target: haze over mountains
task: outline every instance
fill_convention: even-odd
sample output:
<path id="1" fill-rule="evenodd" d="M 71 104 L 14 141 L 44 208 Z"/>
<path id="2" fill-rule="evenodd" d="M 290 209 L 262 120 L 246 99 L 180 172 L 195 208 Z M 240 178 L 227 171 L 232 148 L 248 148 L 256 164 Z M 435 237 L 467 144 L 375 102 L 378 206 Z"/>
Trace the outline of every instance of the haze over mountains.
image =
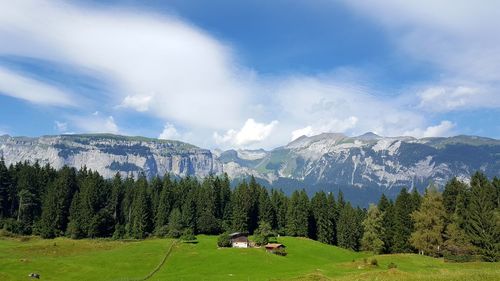
<path id="1" fill-rule="evenodd" d="M 7 164 L 11 164 L 21 161 L 37 161 L 42 165 L 48 163 L 57 168 L 67 165 L 78 168 L 85 166 L 100 173 L 108 178 L 119 172 L 124 175 L 135 175 L 143 171 L 148 177 L 170 173 L 177 176 L 194 176 L 199 177 L 226 172 L 234 180 L 240 180 L 252 175 L 269 186 L 281 188 L 288 192 L 298 188 L 305 188 L 309 193 L 321 189 L 332 191 L 342 190 L 347 196 L 361 204 L 368 202 L 374 196 L 383 192 L 391 196 L 404 187 L 422 190 L 432 182 L 442 185 L 452 177 L 457 177 L 465 181 L 476 171 L 480 170 L 490 177 L 500 176 L 500 140 L 473 136 L 459 136 L 443 138 L 383 137 L 372 133 L 368 133 L 355 137 L 349 137 L 342 134 L 326 133 L 309 137 L 303 136 L 283 146 L 269 151 L 263 150 L 242 150 L 212 151 L 177 141 L 102 134 L 44 136 L 36 138 L 0 136 L 0 156 L 4 157 Z"/>

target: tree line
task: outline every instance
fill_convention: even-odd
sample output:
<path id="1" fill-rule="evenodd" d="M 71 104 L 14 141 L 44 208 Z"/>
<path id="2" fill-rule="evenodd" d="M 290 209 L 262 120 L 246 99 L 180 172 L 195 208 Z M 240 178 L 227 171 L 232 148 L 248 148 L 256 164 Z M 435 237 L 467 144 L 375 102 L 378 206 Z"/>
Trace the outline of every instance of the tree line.
<path id="1" fill-rule="evenodd" d="M 66 167 L 56 170 L 49 165 L 42 166 L 26 162 L 8 166 L 0 159 L 0 226 L 6 231 L 26 235 L 39 235 L 45 238 L 67 236 L 75 239 L 105 237 L 142 239 L 149 236 L 170 237 L 198 234 L 218 234 L 237 231 L 252 234 L 260 228 L 268 228 L 277 234 L 306 237 L 352 250 L 366 250 L 378 253 L 418 253 L 435 256 L 450 256 L 463 261 L 475 256 L 494 262 L 500 258 L 500 181 L 497 177 L 490 181 L 484 174 L 478 172 L 473 175 L 469 185 L 455 179 L 449 180 L 442 193 L 432 187 L 428 188 L 423 196 L 414 189 L 411 193 L 404 187 L 394 201 L 382 195 L 377 205 L 371 204 L 368 210 L 353 206 L 343 198 L 342 191 L 337 194 L 317 192 L 310 198 L 305 190 L 296 190 L 289 197 L 280 190 L 274 189 L 269 191 L 252 177 L 232 188 L 227 175 L 209 176 L 201 180 L 191 177 L 176 179 L 167 175 L 149 180 L 143 175 L 122 178 L 118 172 L 113 179 L 105 179 L 96 171 Z"/>

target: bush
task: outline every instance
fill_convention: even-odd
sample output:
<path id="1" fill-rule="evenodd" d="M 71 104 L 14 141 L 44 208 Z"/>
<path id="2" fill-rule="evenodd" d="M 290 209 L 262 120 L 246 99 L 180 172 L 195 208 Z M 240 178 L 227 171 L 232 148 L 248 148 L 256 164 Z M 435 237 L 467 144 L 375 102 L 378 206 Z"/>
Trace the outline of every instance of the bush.
<path id="1" fill-rule="evenodd" d="M 12 218 L 8 218 L 3 220 L 2 221 L 2 228 L 7 231 L 12 233 L 19 234 L 21 231 L 21 227 L 20 223 L 16 220 Z"/>
<path id="2" fill-rule="evenodd" d="M 374 258 L 370 260 L 370 264 L 373 266 L 378 266 L 378 260 Z"/>
<path id="3" fill-rule="evenodd" d="M 196 241 L 196 235 L 195 237 L 194 232 L 191 228 L 186 228 L 180 238 L 183 242 L 192 242 Z"/>
<path id="4" fill-rule="evenodd" d="M 16 237 L 14 236 L 16 235 L 11 232 L 5 229 L 0 229 L 0 237 L 10 237 L 8 238 Z"/>
<path id="5" fill-rule="evenodd" d="M 472 255 L 458 255 L 446 254 L 448 255 L 444 255 L 444 260 L 448 262 L 456 262 L 460 263 L 465 262 L 470 262 L 475 260 L 476 258 Z"/>
<path id="6" fill-rule="evenodd" d="M 219 234 L 217 243 L 218 247 L 231 247 L 231 241 L 228 233 L 224 233 L 220 235 Z"/>
<path id="7" fill-rule="evenodd" d="M 273 253 L 280 256 L 286 256 L 287 254 L 286 250 L 284 248 L 280 248 L 275 250 L 271 253 Z"/>
<path id="8" fill-rule="evenodd" d="M 167 237 L 169 230 L 168 231 L 168 226 L 163 226 L 159 228 L 155 231 L 155 235 L 162 238 Z"/>
<path id="9" fill-rule="evenodd" d="M 125 237 L 126 231 L 125 233 L 125 228 L 124 226 L 120 224 L 116 224 L 114 232 L 112 238 L 116 240 L 118 239 L 122 239 Z"/>
<path id="10" fill-rule="evenodd" d="M 388 270 L 389 269 L 397 268 L 397 265 L 395 263 L 391 262 L 388 266 Z"/>

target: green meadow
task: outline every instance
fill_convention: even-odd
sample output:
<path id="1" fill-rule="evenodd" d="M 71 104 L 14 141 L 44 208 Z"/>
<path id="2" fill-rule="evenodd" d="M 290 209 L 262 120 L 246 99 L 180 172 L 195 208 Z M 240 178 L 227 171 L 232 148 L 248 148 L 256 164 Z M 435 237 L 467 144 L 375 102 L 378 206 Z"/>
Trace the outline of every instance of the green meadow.
<path id="1" fill-rule="evenodd" d="M 46 240 L 35 237 L 11 238 L 0 238 L 0 281 L 29 280 L 28 274 L 32 272 L 40 273 L 42 280 L 124 280 L 140 280 L 150 275 L 147 280 L 482 280 L 500 280 L 500 263 L 448 263 L 438 259 L 410 254 L 399 254 L 374 256 L 368 253 L 358 253 L 303 238 L 280 237 L 279 242 L 287 246 L 288 255 L 284 257 L 267 253 L 262 249 L 235 249 L 229 248 L 219 249 L 216 245 L 217 237 L 199 235 L 197 243 L 182 243 L 169 239 L 150 239 L 138 241 L 86 240 L 73 240 L 65 238 Z M 396 264 L 397 268 L 387 269 L 390 263 Z M 371 265 L 371 259 L 377 259 L 378 265 Z M 165 255 L 171 247 L 170 253 L 164 261 Z"/>

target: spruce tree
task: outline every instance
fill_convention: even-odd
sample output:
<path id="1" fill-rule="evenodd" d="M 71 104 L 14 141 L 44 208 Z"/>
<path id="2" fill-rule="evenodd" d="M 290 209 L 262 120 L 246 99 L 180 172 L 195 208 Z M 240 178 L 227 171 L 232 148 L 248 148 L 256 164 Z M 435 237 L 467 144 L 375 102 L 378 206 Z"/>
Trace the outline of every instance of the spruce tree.
<path id="1" fill-rule="evenodd" d="M 310 215 L 309 200 L 304 190 L 299 191 L 294 191 L 291 196 L 288 208 L 287 217 L 287 235 L 296 236 L 307 237 L 309 234 L 309 225 Z"/>
<path id="2" fill-rule="evenodd" d="M 131 236 L 137 239 L 142 239 L 148 236 L 152 229 L 152 224 L 151 203 L 147 189 L 147 182 L 144 176 L 143 176 L 138 179 L 136 186 L 137 191 L 134 199 L 132 205 L 131 232 Z"/>
<path id="3" fill-rule="evenodd" d="M 274 211 L 276 218 L 275 224 L 271 226 L 275 229 L 281 234 L 285 234 L 286 230 L 287 221 L 288 203 L 288 197 L 280 190 L 275 190 L 273 189 L 271 193 L 271 201 Z"/>
<path id="4" fill-rule="evenodd" d="M 411 245 L 409 241 L 410 236 L 413 231 L 413 222 L 411 218 L 411 214 L 414 210 L 415 203 L 412 200 L 412 196 L 407 192 L 406 188 L 403 188 L 396 199 L 394 206 L 394 234 L 391 252 L 395 253 L 399 253 L 412 252 L 413 250 Z"/>
<path id="5" fill-rule="evenodd" d="M 0 159 L 0 219 L 9 217 L 11 215 L 11 211 L 12 199 L 10 195 L 13 190 L 13 184 L 11 175 L 8 168 L 6 167 L 3 156 Z"/>
<path id="6" fill-rule="evenodd" d="M 173 207 L 173 184 L 168 174 L 166 174 L 163 179 L 163 185 L 160 196 L 156 213 L 155 220 L 155 230 L 157 233 L 164 227 L 168 224 L 168 218 Z"/>
<path id="7" fill-rule="evenodd" d="M 390 200 L 383 194 L 380 199 L 378 205 L 379 210 L 382 212 L 382 224 L 384 227 L 384 231 L 382 234 L 381 239 L 384 244 L 383 253 L 390 253 L 393 244 L 394 230 L 395 223 L 394 218 L 394 203 Z"/>
<path id="8" fill-rule="evenodd" d="M 231 198 L 232 214 L 232 231 L 245 232 L 249 232 L 249 214 L 252 203 L 250 199 L 250 192 L 247 183 L 244 181 L 238 185 L 238 187 L 234 190 Z"/>
<path id="9" fill-rule="evenodd" d="M 451 215 L 455 213 L 456 206 L 458 198 L 459 195 L 465 193 L 467 188 L 467 185 L 460 181 L 456 178 L 454 176 L 454 178 L 447 182 L 447 183 L 444 188 L 443 195 L 442 193 L 443 199 L 443 203 L 446 211 L 449 216 L 450 217 L 452 216 Z"/>
<path id="10" fill-rule="evenodd" d="M 339 216 L 337 205 L 334 196 L 332 192 L 329 192 L 327 199 L 327 205 L 328 215 L 331 222 L 331 232 L 332 236 L 330 244 L 337 245 L 337 236 L 336 229 L 338 218 L 338 214 Z"/>
<path id="11" fill-rule="evenodd" d="M 360 236 L 358 222 L 358 215 L 356 210 L 352 207 L 350 203 L 346 203 L 340 211 L 339 218 L 337 225 L 337 234 L 338 246 L 344 248 L 354 250 L 359 250 L 359 242 Z"/>
<path id="12" fill-rule="evenodd" d="M 471 187 L 469 203 L 467 207 L 467 215 L 466 230 L 471 240 L 472 244 L 478 248 L 481 255 L 488 261 L 496 261 L 500 259 L 500 235 L 499 218 L 500 214 L 496 205 L 495 198 L 496 190 L 483 173 L 477 172 L 471 177 Z"/>
<path id="13" fill-rule="evenodd" d="M 326 194 L 322 191 L 317 192 L 311 200 L 311 207 L 315 223 L 315 231 L 314 238 L 319 241 L 323 243 L 332 244 L 334 237 L 334 227 L 333 223 L 329 209 L 328 200 Z"/>
<path id="14" fill-rule="evenodd" d="M 382 252 L 384 248 L 384 241 L 380 238 L 384 237 L 383 214 L 376 205 L 370 204 L 367 215 L 365 219 L 362 224 L 364 228 L 364 232 L 363 237 L 361 241 L 362 249 L 366 251 L 370 251 L 374 253 L 374 254 L 378 254 Z"/>
<path id="15" fill-rule="evenodd" d="M 275 224 L 276 218 L 275 214 L 274 209 L 271 202 L 268 191 L 264 188 L 261 188 L 260 193 L 259 191 L 258 210 L 258 215 L 259 225 L 265 222 L 271 225 Z"/>

